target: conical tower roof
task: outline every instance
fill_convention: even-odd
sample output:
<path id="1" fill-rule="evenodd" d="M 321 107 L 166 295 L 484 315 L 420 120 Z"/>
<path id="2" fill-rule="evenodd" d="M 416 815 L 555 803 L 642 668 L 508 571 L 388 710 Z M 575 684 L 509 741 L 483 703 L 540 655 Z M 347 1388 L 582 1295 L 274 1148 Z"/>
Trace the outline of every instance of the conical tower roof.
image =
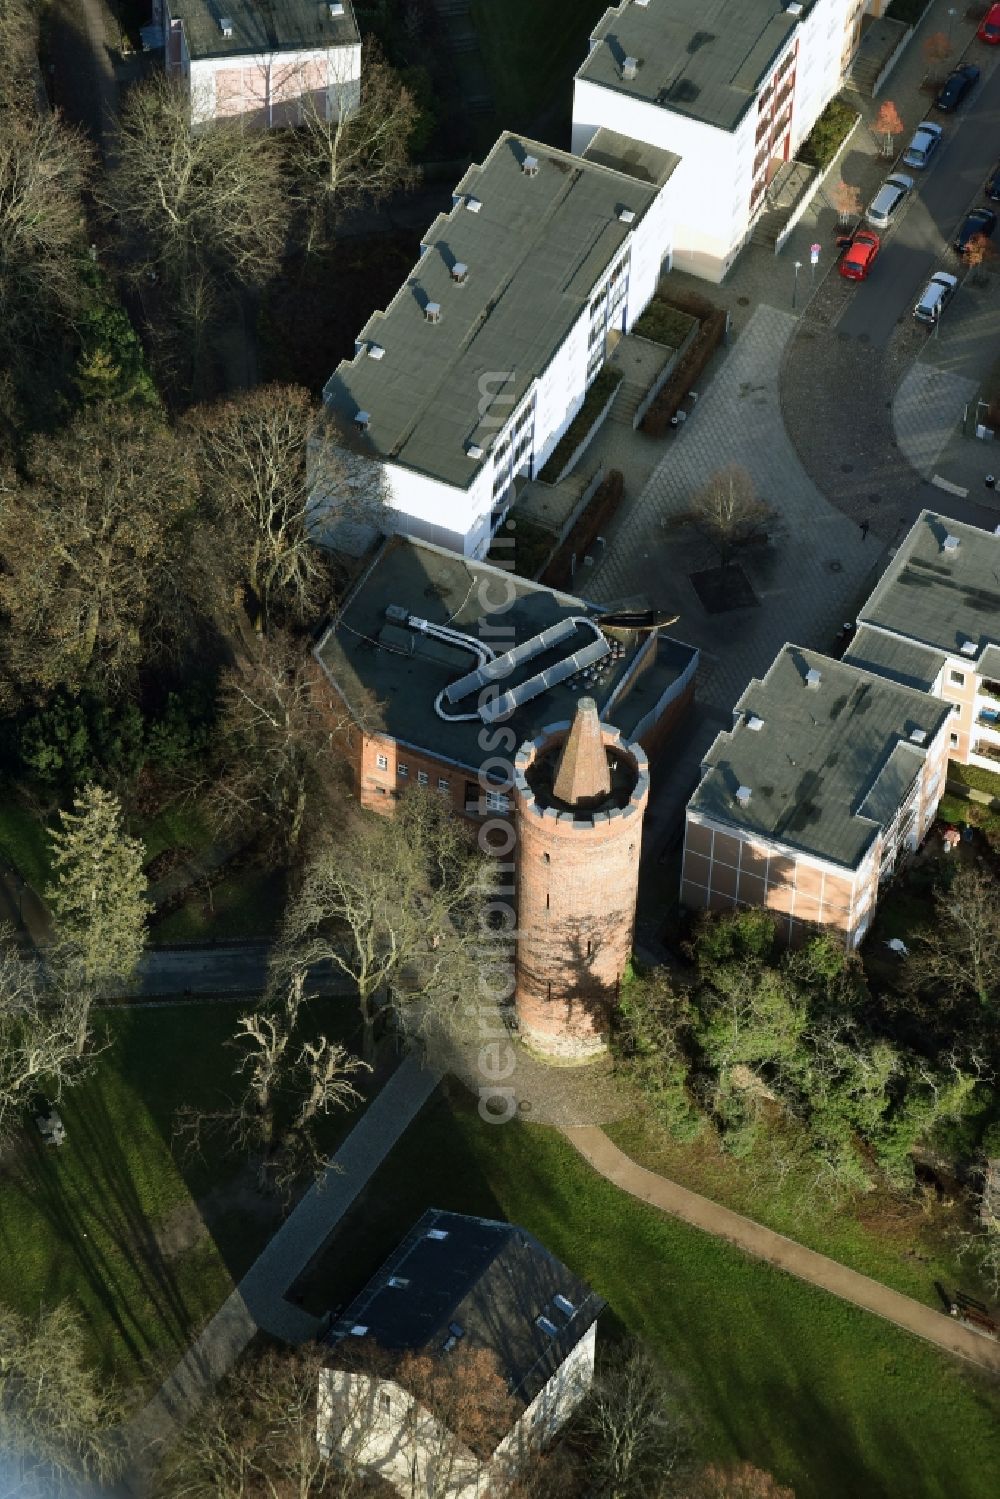
<path id="1" fill-rule="evenodd" d="M 578 700 L 574 721 L 559 753 L 552 791 L 556 799 L 568 806 L 584 808 L 597 804 L 609 795 L 611 788 L 610 772 L 596 702 L 592 697 L 583 697 Z"/>

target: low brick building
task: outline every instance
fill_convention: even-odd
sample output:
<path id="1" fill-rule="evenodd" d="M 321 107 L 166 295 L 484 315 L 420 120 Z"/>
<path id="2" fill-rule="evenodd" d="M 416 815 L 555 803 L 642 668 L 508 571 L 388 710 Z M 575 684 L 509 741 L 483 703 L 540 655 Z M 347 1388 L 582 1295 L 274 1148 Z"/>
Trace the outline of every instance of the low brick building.
<path id="1" fill-rule="evenodd" d="M 424 785 L 447 797 L 456 812 L 475 821 L 509 813 L 517 748 L 552 724 L 570 721 L 581 695 L 594 698 L 601 721 L 640 745 L 652 759 L 693 698 L 698 652 L 652 625 L 611 624 L 594 604 L 431 544 L 396 535 L 385 542 L 316 647 L 315 655 L 345 713 L 341 741 L 360 804 L 385 813 L 409 786 Z"/>
<path id="2" fill-rule="evenodd" d="M 925 509 L 906 536 L 858 617 L 858 631 L 844 659 L 901 683 L 925 690 L 952 707 L 947 737 L 949 759 L 1000 772 L 1000 536 Z"/>
<path id="3" fill-rule="evenodd" d="M 774 913 L 781 936 L 794 943 L 816 927 L 834 928 L 851 947 L 859 944 L 874 914 L 880 888 L 905 852 L 915 850 L 931 825 L 944 788 L 949 742 L 950 707 L 927 693 L 793 645 L 785 645 L 762 680 L 753 679 L 734 709 L 734 729 L 719 734 L 704 762 L 702 779 L 687 808 L 681 893 L 684 906 L 722 911 L 739 905 L 764 906 Z"/>

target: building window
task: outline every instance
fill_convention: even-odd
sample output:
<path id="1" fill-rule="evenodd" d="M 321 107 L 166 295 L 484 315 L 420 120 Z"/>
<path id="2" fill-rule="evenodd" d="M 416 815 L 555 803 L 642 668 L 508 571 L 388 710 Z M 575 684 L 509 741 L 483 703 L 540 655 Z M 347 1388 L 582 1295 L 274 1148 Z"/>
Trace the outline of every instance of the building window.
<path id="1" fill-rule="evenodd" d="M 429 777 L 427 772 L 423 771 L 418 771 L 417 780 L 418 778 L 418 784 L 425 786 L 429 784 Z"/>
<path id="2" fill-rule="evenodd" d="M 957 748 L 959 743 L 959 734 L 952 732 L 949 737 L 950 748 Z"/>
<path id="3" fill-rule="evenodd" d="M 377 769 L 384 771 L 388 769 L 388 759 L 386 754 L 378 754 L 376 757 L 376 763 Z"/>
<path id="4" fill-rule="evenodd" d="M 382 1392 L 380 1396 L 380 1406 L 382 1413 L 387 1415 L 391 1413 L 392 1402 L 390 1393 Z"/>
<path id="5" fill-rule="evenodd" d="M 437 788 L 440 792 L 447 793 L 450 789 L 450 783 L 449 778 L 439 777 L 437 783 Z"/>
<path id="6" fill-rule="evenodd" d="M 399 762 L 397 765 L 397 773 L 399 777 L 406 778 L 409 773 L 407 764 L 403 762 Z"/>
<path id="7" fill-rule="evenodd" d="M 498 791 L 486 790 L 485 795 L 485 803 L 488 811 L 505 812 L 509 811 L 509 799 L 507 795 Z"/>
<path id="8" fill-rule="evenodd" d="M 949 673 L 949 682 L 957 686 L 965 686 L 965 674 L 957 670 L 951 670 Z"/>

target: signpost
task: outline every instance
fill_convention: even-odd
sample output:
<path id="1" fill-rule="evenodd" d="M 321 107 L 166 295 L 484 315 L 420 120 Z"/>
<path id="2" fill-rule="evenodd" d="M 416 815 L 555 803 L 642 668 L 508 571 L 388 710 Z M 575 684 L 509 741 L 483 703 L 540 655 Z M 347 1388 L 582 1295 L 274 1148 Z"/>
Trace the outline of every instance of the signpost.
<path id="1" fill-rule="evenodd" d="M 822 247 L 820 243 L 816 242 L 810 246 L 810 257 L 811 283 L 814 288 L 815 282 L 815 269 L 818 264 Z"/>

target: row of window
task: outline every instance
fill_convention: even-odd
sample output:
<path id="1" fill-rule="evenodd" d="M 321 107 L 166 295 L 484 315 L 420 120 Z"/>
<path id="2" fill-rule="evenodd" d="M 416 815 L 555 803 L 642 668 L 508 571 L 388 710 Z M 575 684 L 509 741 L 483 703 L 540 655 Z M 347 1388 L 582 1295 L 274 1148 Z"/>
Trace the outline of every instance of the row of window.
<path id="1" fill-rule="evenodd" d="M 486 811 L 508 812 L 510 803 L 507 794 L 499 790 L 482 789 L 476 782 L 466 782 L 465 794 L 466 810 L 480 810 L 480 801 L 484 802 Z M 451 779 L 440 775 L 437 779 L 437 790 L 444 794 L 451 794 Z M 379 753 L 376 757 L 376 766 L 379 771 L 389 772 L 389 760 L 387 754 Z M 398 761 L 396 767 L 397 777 L 408 780 L 410 773 L 407 762 Z M 426 786 L 430 783 L 429 772 L 418 770 L 416 775 L 417 785 Z"/>
<path id="2" fill-rule="evenodd" d="M 376 757 L 376 768 L 381 771 L 388 771 L 389 763 L 387 754 L 378 753 Z M 396 772 L 399 777 L 404 779 L 409 777 L 409 768 L 407 763 L 399 761 L 396 767 Z M 437 789 L 442 792 L 450 792 L 450 780 L 445 777 L 439 777 L 437 781 Z M 429 785 L 429 773 L 418 769 L 417 776 L 418 785 Z"/>

